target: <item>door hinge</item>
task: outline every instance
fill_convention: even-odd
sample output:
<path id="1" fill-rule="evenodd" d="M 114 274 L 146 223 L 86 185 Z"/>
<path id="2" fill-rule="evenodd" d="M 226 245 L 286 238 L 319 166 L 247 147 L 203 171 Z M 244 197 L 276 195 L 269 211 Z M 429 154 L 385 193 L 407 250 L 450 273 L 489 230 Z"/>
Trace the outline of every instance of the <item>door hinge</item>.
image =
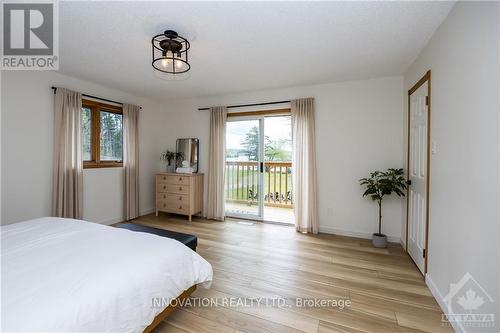
<path id="1" fill-rule="evenodd" d="M 423 249 L 423 258 L 427 257 L 426 256 L 426 249 Z"/>
<path id="2" fill-rule="evenodd" d="M 425 105 L 428 106 L 429 104 L 429 96 L 426 96 L 425 99 Z"/>

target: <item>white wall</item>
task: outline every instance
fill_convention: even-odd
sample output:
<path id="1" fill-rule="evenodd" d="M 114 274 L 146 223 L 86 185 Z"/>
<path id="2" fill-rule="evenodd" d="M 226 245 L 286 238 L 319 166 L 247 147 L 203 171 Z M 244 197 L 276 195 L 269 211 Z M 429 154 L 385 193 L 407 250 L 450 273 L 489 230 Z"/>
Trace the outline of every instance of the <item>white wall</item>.
<path id="1" fill-rule="evenodd" d="M 500 253 L 499 224 L 499 119 L 500 105 L 499 98 L 500 54 L 499 50 L 500 26 L 499 3 L 462 3 L 458 2 L 404 77 L 406 91 L 430 68 L 432 72 L 431 109 L 431 139 L 437 146 L 437 153 L 431 156 L 430 189 L 430 223 L 428 257 L 428 280 L 438 299 L 449 292 L 450 283 L 455 283 L 468 271 L 495 298 L 497 315 L 497 328 L 491 331 L 498 332 L 499 322 L 499 259 Z"/>
<path id="2" fill-rule="evenodd" d="M 50 86 L 59 86 L 110 99 L 142 105 L 139 121 L 140 143 L 140 207 L 142 212 L 151 211 L 154 207 L 154 174 L 159 168 L 158 156 L 159 144 L 154 135 L 160 131 L 162 124 L 158 121 L 159 105 L 148 100 L 89 82 L 62 75 L 56 72 L 28 71 L 4 71 L 2 75 L 2 120 L 2 152 L 2 208 L 1 223 L 6 224 L 51 214 L 53 131 L 53 93 Z M 84 169 L 84 219 L 102 223 L 111 223 L 123 220 L 123 171 L 120 167 L 108 169 Z"/>
<path id="3" fill-rule="evenodd" d="M 319 187 L 318 195 L 319 201 L 320 231 L 368 237 L 377 229 L 377 206 L 367 198 L 361 198 L 362 190 L 358 183 L 358 179 L 377 169 L 403 166 L 403 128 L 402 124 L 403 94 L 403 77 L 392 77 L 378 79 L 278 89 L 190 100 L 173 101 L 164 106 L 164 119 L 175 119 L 161 141 L 170 143 L 172 149 L 177 137 L 200 137 L 200 172 L 206 172 L 208 163 L 208 138 L 209 116 L 207 111 L 196 111 L 199 106 L 223 105 L 282 100 L 304 97 L 314 97 L 316 102 L 316 132 Z M 384 201 L 383 213 L 384 217 L 383 231 L 389 235 L 392 240 L 399 241 L 401 232 L 402 201 L 395 198 L 389 198 Z"/>
<path id="4" fill-rule="evenodd" d="M 140 140 L 141 212 L 150 212 L 154 207 L 154 173 L 160 169 L 159 154 L 163 149 L 175 149 L 175 139 L 179 137 L 200 137 L 200 170 L 205 172 L 208 164 L 208 113 L 196 111 L 198 106 L 287 99 L 312 96 L 316 98 L 317 144 L 319 187 L 319 210 L 321 231 L 367 237 L 376 229 L 376 204 L 360 197 L 361 193 L 357 180 L 372 170 L 402 166 L 402 77 L 397 77 L 281 89 L 192 100 L 178 100 L 160 105 L 152 101 L 53 72 L 4 72 L 2 78 L 2 223 L 6 224 L 31 218 L 50 215 L 51 197 L 53 126 L 53 95 L 50 86 L 61 86 L 91 94 L 141 105 Z M 84 219 L 107 224 L 123 220 L 123 192 L 122 169 L 85 169 L 84 174 Z M 395 241 L 399 240 L 401 232 L 401 200 L 390 198 L 384 204 L 384 231 Z"/>

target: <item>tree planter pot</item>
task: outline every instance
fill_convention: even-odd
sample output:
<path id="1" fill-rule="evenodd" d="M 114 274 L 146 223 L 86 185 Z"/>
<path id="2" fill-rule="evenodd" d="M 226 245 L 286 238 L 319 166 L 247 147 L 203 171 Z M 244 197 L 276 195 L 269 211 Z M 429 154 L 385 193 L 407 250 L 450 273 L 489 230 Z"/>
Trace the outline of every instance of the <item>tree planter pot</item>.
<path id="1" fill-rule="evenodd" d="M 387 246 L 387 236 L 383 234 L 379 233 L 374 233 L 372 239 L 372 243 L 374 247 L 381 248 L 386 248 Z"/>

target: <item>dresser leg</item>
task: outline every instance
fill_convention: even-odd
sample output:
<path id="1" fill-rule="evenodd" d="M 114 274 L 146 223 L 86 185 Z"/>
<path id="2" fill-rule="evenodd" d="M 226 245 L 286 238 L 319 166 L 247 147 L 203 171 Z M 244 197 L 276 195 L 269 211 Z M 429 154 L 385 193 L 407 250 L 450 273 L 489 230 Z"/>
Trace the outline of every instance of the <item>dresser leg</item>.
<path id="1" fill-rule="evenodd" d="M 189 215 L 189 223 L 193 222 L 192 221 L 192 215 Z"/>
<path id="2" fill-rule="evenodd" d="M 158 216 L 158 210 L 156 208 L 156 214 L 155 212 L 157 218 Z"/>

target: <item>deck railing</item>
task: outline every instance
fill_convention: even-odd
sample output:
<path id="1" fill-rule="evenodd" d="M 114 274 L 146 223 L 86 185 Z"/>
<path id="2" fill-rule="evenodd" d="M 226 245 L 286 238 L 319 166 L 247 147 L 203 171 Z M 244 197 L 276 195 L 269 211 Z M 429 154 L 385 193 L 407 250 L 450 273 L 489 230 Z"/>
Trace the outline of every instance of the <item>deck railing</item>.
<path id="1" fill-rule="evenodd" d="M 259 191 L 258 187 L 259 181 L 259 162 L 247 161 L 243 162 L 239 161 L 226 161 L 225 180 L 226 201 L 230 202 L 245 203 L 249 205 L 258 205 Z M 264 205 L 269 206 L 289 208 L 293 208 L 292 183 L 292 162 L 264 162 Z"/>

